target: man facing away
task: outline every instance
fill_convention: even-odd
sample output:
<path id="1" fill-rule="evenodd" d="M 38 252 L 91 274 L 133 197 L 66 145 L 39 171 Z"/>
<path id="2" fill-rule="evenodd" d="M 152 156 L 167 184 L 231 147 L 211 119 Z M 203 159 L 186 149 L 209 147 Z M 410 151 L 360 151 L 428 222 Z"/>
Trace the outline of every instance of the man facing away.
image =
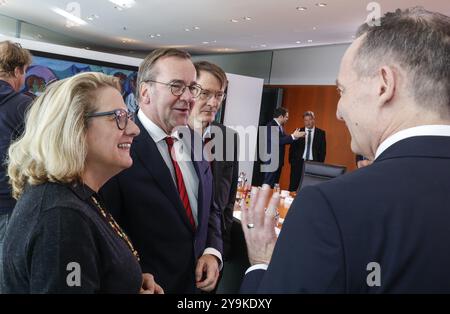
<path id="1" fill-rule="evenodd" d="M 4 41 L 0 43 L 0 284 L 2 281 L 2 251 L 4 238 L 9 218 L 16 203 L 11 193 L 11 188 L 8 182 L 7 171 L 5 160 L 11 142 L 23 133 L 25 113 L 33 99 L 19 92 L 25 81 L 26 70 L 32 61 L 32 57 L 28 50 L 24 49 L 18 44 L 13 43 L 9 41 Z"/>
<path id="2" fill-rule="evenodd" d="M 450 17 L 420 8 L 413 9 L 388 13 L 381 19 L 380 26 L 370 27 L 363 25 L 342 59 L 337 82 L 341 95 L 337 110 L 337 118 L 345 122 L 351 135 L 351 147 L 354 152 L 374 160 L 373 164 L 319 185 L 307 187 L 298 194 L 288 213 L 277 241 L 273 228 L 273 218 L 264 214 L 265 201 L 270 197 L 265 189 L 253 206 L 243 212 L 243 226 L 252 267 L 245 276 L 241 291 L 268 293 L 450 293 L 450 247 L 446 239 L 450 238 L 450 91 L 449 77 L 450 69 Z M 271 212 L 276 203 L 276 195 L 269 206 Z"/>

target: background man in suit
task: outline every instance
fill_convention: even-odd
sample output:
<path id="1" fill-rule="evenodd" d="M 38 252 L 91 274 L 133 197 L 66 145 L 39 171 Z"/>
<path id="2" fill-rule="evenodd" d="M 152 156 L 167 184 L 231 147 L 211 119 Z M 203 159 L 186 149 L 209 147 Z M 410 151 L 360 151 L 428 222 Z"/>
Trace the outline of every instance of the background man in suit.
<path id="1" fill-rule="evenodd" d="M 188 53 L 175 49 L 157 49 L 147 56 L 139 67 L 137 99 L 139 106 L 136 123 L 141 129 L 140 135 L 136 137 L 131 148 L 133 166 L 109 181 L 103 189 L 102 193 L 109 210 L 113 212 L 136 246 L 141 258 L 142 271 L 152 273 L 156 281 L 169 293 L 194 293 L 196 288 L 208 291 L 213 290 L 218 280 L 219 267 L 222 263 L 221 213 L 212 203 L 212 175 L 208 162 L 203 160 L 197 161 L 193 153 L 195 132 L 191 132 L 186 125 L 195 99 L 202 90 L 196 83 L 196 71 Z"/>
<path id="2" fill-rule="evenodd" d="M 277 242 L 273 226 L 273 219 L 263 213 L 269 194 L 266 190 L 251 208 L 243 213 L 243 226 L 253 270 L 246 274 L 242 288 L 244 292 L 283 293 L 419 293 L 450 293 L 450 252 L 448 243 L 450 214 L 449 208 L 450 174 L 450 17 L 427 11 L 421 7 L 387 14 L 380 20 L 380 26 L 363 25 L 342 60 L 337 83 L 341 95 L 336 116 L 345 122 L 352 136 L 351 145 L 353 151 L 374 160 L 373 164 L 325 183 L 305 188 L 292 203 Z M 276 196 L 268 208 L 276 207 Z"/>
<path id="3" fill-rule="evenodd" d="M 7 171 L 5 160 L 11 141 L 17 138 L 23 132 L 25 111 L 30 105 L 32 98 L 18 92 L 24 84 L 26 71 L 32 61 L 32 57 L 28 50 L 23 49 L 18 45 L 8 41 L 0 42 L 0 284 L 2 281 L 2 251 L 4 238 L 9 218 L 16 203 L 11 192 L 11 187 L 8 182 Z"/>
<path id="4" fill-rule="evenodd" d="M 280 107 L 275 109 L 273 117 L 275 117 L 267 125 L 267 153 L 271 156 L 278 155 L 278 161 L 276 170 L 272 172 L 266 172 L 265 174 L 263 183 L 269 185 L 273 188 L 275 184 L 279 182 L 280 177 L 282 168 L 284 164 L 285 149 L 285 145 L 291 144 L 300 137 L 304 136 L 304 131 L 303 133 L 296 129 L 291 135 L 286 134 L 283 127 L 289 119 L 289 112 L 284 107 Z M 272 127 L 276 127 L 278 129 L 276 135 L 278 138 L 278 147 L 274 147 L 276 151 L 272 151 L 272 142 L 273 140 L 271 135 L 272 131 Z M 270 164 L 275 161 L 271 157 L 268 161 L 264 162 L 264 164 Z"/>
<path id="5" fill-rule="evenodd" d="M 305 127 L 301 128 L 300 130 L 306 133 L 300 139 L 291 144 L 289 151 L 289 162 L 291 166 L 290 181 L 289 191 L 297 191 L 303 172 L 303 161 L 308 160 L 324 162 L 326 154 L 326 135 L 324 130 L 315 127 L 315 114 L 311 111 L 306 111 L 303 115 Z"/>
<path id="6" fill-rule="evenodd" d="M 206 144 L 205 151 L 211 154 L 210 163 L 214 180 L 214 200 L 222 214 L 222 229 L 224 260 L 226 260 L 229 254 L 231 245 L 231 228 L 233 221 L 233 212 L 237 189 L 238 172 L 239 168 L 238 155 L 238 133 L 222 124 L 215 122 L 216 113 L 219 111 L 226 96 L 225 92 L 228 82 L 225 72 L 215 64 L 205 61 L 201 61 L 194 63 L 197 73 L 197 82 L 202 88 L 200 95 L 196 98 L 195 105 L 191 113 L 189 121 L 189 126 L 203 136 L 203 142 Z"/>

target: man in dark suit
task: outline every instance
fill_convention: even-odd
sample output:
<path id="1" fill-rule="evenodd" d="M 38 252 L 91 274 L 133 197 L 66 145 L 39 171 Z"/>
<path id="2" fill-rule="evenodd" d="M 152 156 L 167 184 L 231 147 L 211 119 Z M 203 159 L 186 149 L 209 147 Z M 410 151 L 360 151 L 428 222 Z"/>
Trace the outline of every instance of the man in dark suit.
<path id="1" fill-rule="evenodd" d="M 206 291 L 212 291 L 216 285 L 222 258 L 221 213 L 213 203 L 212 176 L 209 164 L 195 153 L 196 134 L 186 126 L 195 99 L 202 89 L 196 83 L 196 71 L 188 53 L 175 49 L 157 49 L 146 57 L 139 68 L 137 98 L 139 106 L 136 123 L 141 130 L 140 136 L 136 137 L 131 148 L 133 166 L 122 172 L 106 184 L 102 191 L 108 209 L 115 215 L 134 243 L 141 257 L 142 271 L 151 273 L 166 293 L 195 293 L 197 288 Z"/>
<path id="2" fill-rule="evenodd" d="M 315 114 L 311 111 L 306 111 L 303 115 L 305 127 L 301 128 L 301 131 L 305 132 L 305 135 L 298 140 L 291 144 L 289 151 L 289 162 L 291 167 L 289 191 L 297 191 L 303 172 L 303 164 L 304 160 L 309 160 L 313 161 L 324 162 L 326 154 L 326 135 L 324 130 L 315 127 Z"/>
<path id="3" fill-rule="evenodd" d="M 6 160 L 10 143 L 23 133 L 25 113 L 33 99 L 19 92 L 24 83 L 27 69 L 32 61 L 32 57 L 28 50 L 21 48 L 20 45 L 8 41 L 4 41 L 0 43 L 0 284 L 2 281 L 2 255 L 4 238 L 9 220 L 11 214 L 16 202 L 11 193 L 11 187 L 8 181 Z M 1 283 L 0 285 L 0 294 L 1 292 Z"/>
<path id="4" fill-rule="evenodd" d="M 284 164 L 285 148 L 286 145 L 291 144 L 296 140 L 302 136 L 304 136 L 304 131 L 303 133 L 296 129 L 293 134 L 286 134 L 283 127 L 289 119 L 289 112 L 283 106 L 275 109 L 273 117 L 274 117 L 267 125 L 267 146 L 266 150 L 270 159 L 263 162 L 263 166 L 270 167 L 274 171 L 266 171 L 264 178 L 263 184 L 268 184 L 273 188 L 275 184 L 279 182 L 282 168 Z M 278 143 L 277 147 L 275 143 Z"/>
<path id="5" fill-rule="evenodd" d="M 243 212 L 243 226 L 252 268 L 246 275 L 241 289 L 245 292 L 282 293 L 450 293 L 450 252 L 446 239 L 450 238 L 450 197 L 450 86 L 448 82 L 450 70 L 450 17 L 417 8 L 385 14 L 377 27 L 363 25 L 342 60 L 337 83 L 341 96 L 337 110 L 337 117 L 345 122 L 352 137 L 351 146 L 353 151 L 374 160 L 373 164 L 325 183 L 305 188 L 296 198 L 288 213 L 277 241 L 275 235 L 272 218 L 264 214 L 265 201 L 269 198 L 269 192 L 263 191 L 253 207 Z M 272 200 L 267 212 L 271 213 L 277 202 L 277 195 Z"/>
<path id="6" fill-rule="evenodd" d="M 222 233 L 224 249 L 224 260 L 227 260 L 231 247 L 231 228 L 233 221 L 233 212 L 237 189 L 238 173 L 239 168 L 238 155 L 238 133 L 226 126 L 215 121 L 216 114 L 219 111 L 226 96 L 225 92 L 228 82 L 225 72 L 218 66 L 205 60 L 194 63 L 197 73 L 197 83 L 201 86 L 202 90 L 200 94 L 196 99 L 195 105 L 191 113 L 189 121 L 189 126 L 201 135 L 205 144 L 205 154 L 210 162 L 214 180 L 214 200 L 222 215 Z"/>

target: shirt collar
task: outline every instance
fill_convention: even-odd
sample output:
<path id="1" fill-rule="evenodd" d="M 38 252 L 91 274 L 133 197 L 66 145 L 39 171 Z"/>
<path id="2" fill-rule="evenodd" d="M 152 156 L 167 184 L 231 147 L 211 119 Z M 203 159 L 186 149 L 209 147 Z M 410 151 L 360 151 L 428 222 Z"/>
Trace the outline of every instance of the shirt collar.
<path id="1" fill-rule="evenodd" d="M 144 114 L 142 110 L 138 110 L 138 117 L 140 121 L 145 129 L 149 134 L 155 143 L 157 143 L 164 139 L 168 136 L 164 130 L 163 130 L 152 121 Z"/>
<path id="2" fill-rule="evenodd" d="M 402 140 L 410 137 L 419 136 L 450 136 L 450 125 L 424 125 L 410 128 L 402 130 L 390 136 L 381 143 L 378 147 L 375 156 L 375 160 L 388 148 L 394 144 Z"/>
<path id="3" fill-rule="evenodd" d="M 207 140 L 205 139 L 210 139 L 212 137 L 211 130 L 211 125 L 208 125 L 205 129 L 203 135 L 203 141 Z"/>
<path id="4" fill-rule="evenodd" d="M 281 127 L 281 125 L 274 117 L 274 121 L 278 124 L 277 125 Z"/>

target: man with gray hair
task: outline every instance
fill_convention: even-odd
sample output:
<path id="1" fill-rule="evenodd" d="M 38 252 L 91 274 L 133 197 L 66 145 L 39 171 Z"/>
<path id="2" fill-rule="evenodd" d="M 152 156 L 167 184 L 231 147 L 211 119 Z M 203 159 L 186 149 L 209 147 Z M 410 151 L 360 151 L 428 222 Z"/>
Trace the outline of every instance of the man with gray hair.
<path id="1" fill-rule="evenodd" d="M 134 139 L 130 154 L 133 159 L 133 165 L 113 178 L 103 187 L 101 192 L 109 209 L 119 221 L 135 245 L 141 257 L 142 271 L 151 273 L 166 293 L 192 293 L 202 291 L 211 292 L 216 286 L 222 261 L 221 213 L 213 201 L 213 180 L 209 163 L 204 160 L 195 160 L 192 143 L 200 143 L 200 154 L 202 139 L 192 140 L 197 135 L 187 127 L 188 119 L 196 98 L 200 95 L 202 89 L 196 82 L 196 70 L 188 52 L 172 48 L 162 48 L 154 51 L 145 58 L 139 68 L 136 94 L 139 106 L 136 122 L 142 132 Z"/>
<path id="2" fill-rule="evenodd" d="M 25 112 L 33 99 L 19 92 L 24 83 L 26 71 L 32 61 L 32 57 L 28 50 L 24 49 L 18 44 L 13 43 L 9 41 L 4 41 L 0 43 L 0 284 L 2 281 L 2 248 L 7 225 L 10 216 L 15 205 L 15 201 L 11 193 L 11 188 L 8 182 L 7 172 L 5 160 L 10 143 L 22 133 L 23 129 Z"/>
<path id="3" fill-rule="evenodd" d="M 345 122 L 352 136 L 351 145 L 353 151 L 374 160 L 373 164 L 330 181 L 303 189 L 291 206 L 278 239 L 274 236 L 273 218 L 263 212 L 270 194 L 264 189 L 248 209 L 244 209 L 242 219 L 252 269 L 247 272 L 241 289 L 246 292 L 284 293 L 450 293 L 450 249 L 447 241 L 450 237 L 450 79 L 450 17 L 420 8 L 412 9 L 385 14 L 377 27 L 362 26 L 357 33 L 357 38 L 347 50 L 342 60 L 337 82 L 341 96 L 337 110 L 337 118 Z M 277 202 L 277 194 L 272 199 L 267 212 L 271 213 Z"/>

